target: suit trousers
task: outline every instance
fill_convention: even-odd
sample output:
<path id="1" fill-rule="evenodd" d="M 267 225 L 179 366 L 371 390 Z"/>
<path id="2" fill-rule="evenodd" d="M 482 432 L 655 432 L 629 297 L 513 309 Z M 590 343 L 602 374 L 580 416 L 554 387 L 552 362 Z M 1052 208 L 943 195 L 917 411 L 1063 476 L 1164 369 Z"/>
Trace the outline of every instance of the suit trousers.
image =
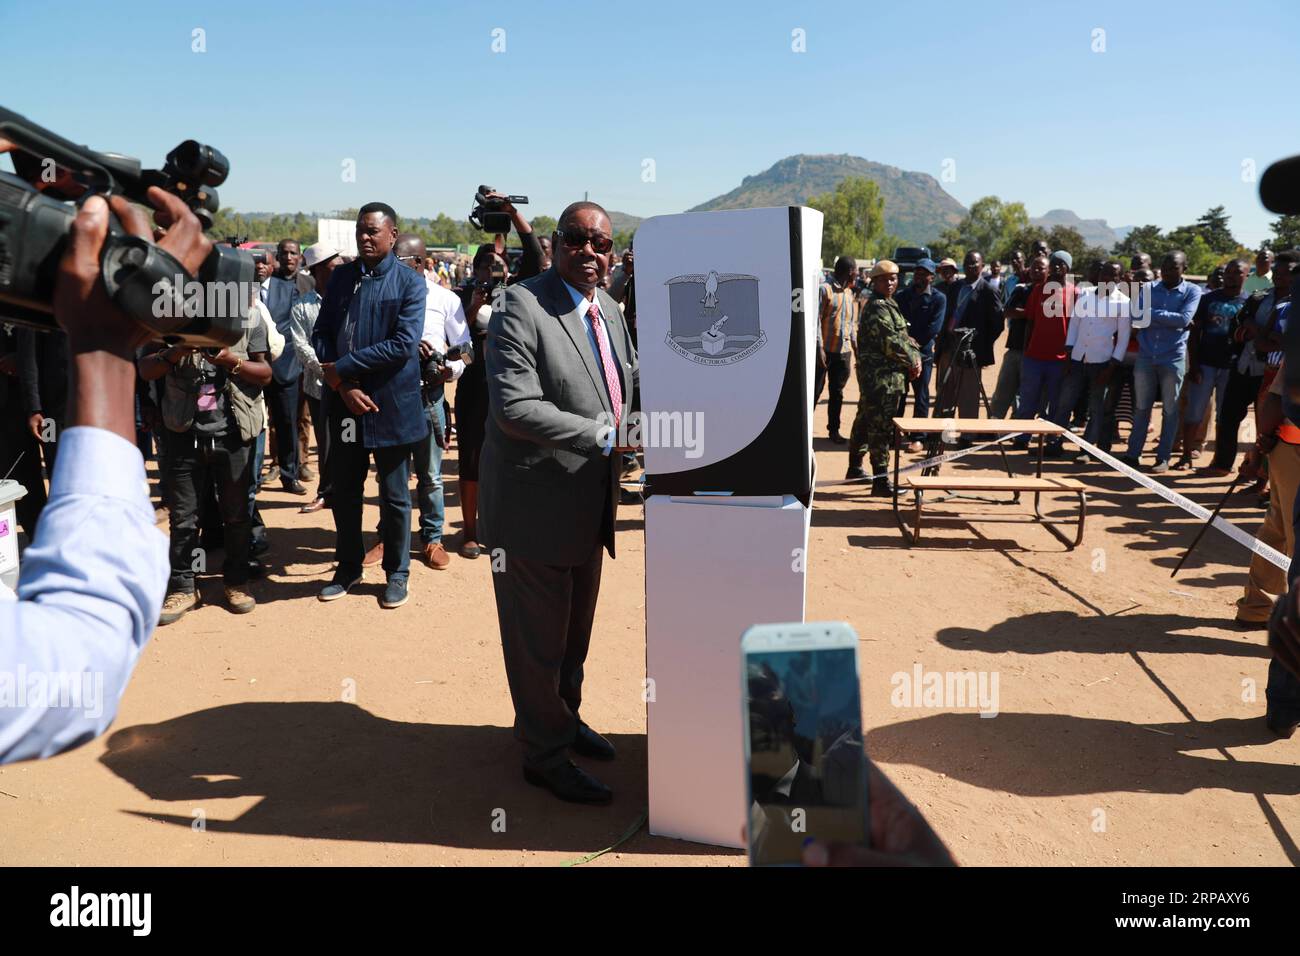
<path id="1" fill-rule="evenodd" d="M 525 765 L 543 770 L 563 763 L 577 732 L 584 671 L 599 590 L 603 557 L 603 546 L 597 541 L 588 560 L 576 566 L 558 566 L 506 554 L 501 569 L 494 568 L 493 579 L 507 678 L 515 712 L 514 734 L 523 746 Z"/>
<path id="2" fill-rule="evenodd" d="M 275 433 L 275 452 L 280 472 L 281 481 L 286 484 L 298 479 L 299 462 L 298 456 L 297 416 L 299 385 L 296 380 L 285 385 L 274 381 L 264 387 L 264 395 Z"/>

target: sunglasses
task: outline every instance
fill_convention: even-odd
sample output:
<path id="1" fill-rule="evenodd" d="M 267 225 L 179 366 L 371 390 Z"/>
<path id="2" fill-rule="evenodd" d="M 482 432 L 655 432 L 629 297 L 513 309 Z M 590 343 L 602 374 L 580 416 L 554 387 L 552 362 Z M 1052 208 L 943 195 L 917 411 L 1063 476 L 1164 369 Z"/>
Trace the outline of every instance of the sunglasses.
<path id="1" fill-rule="evenodd" d="M 613 242 L 612 238 L 600 235 L 590 235 L 580 232 L 568 230 L 561 231 L 557 230 L 555 235 L 561 239 L 566 247 L 573 249 L 581 249 L 590 241 L 594 253 L 601 255 L 607 254 L 613 249 Z"/>

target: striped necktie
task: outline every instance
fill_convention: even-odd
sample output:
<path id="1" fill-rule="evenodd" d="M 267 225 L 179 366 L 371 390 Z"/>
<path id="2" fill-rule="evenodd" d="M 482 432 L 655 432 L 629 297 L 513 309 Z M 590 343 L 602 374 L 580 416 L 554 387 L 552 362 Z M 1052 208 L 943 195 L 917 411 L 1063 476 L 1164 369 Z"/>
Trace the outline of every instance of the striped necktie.
<path id="1" fill-rule="evenodd" d="M 597 304 L 593 301 L 587 313 L 597 344 L 604 377 L 614 414 L 614 427 L 618 428 L 621 418 L 622 396 L 621 382 L 603 326 Z"/>

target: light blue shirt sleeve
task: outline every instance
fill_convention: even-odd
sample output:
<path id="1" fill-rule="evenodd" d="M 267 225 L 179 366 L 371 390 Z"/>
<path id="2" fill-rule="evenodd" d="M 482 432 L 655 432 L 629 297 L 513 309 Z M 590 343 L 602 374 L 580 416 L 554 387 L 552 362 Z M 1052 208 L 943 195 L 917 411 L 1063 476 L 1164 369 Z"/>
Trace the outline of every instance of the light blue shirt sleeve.
<path id="1" fill-rule="evenodd" d="M 133 668 L 158 619 L 169 575 L 167 538 L 155 528 L 141 455 L 135 446 L 107 430 L 76 426 L 63 432 L 49 500 L 41 515 L 35 539 L 23 556 L 16 600 L 0 603 L 0 763 L 51 756 L 94 739 L 111 725 Z"/>

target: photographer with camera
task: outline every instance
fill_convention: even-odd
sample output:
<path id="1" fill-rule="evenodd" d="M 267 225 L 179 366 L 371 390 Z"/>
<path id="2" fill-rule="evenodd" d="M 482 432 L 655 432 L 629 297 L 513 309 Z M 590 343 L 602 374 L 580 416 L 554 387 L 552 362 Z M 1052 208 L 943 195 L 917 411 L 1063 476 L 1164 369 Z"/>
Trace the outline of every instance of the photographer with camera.
<path id="1" fill-rule="evenodd" d="M 145 353 L 137 362 L 139 374 L 146 381 L 164 380 L 160 408 L 164 427 L 160 437 L 166 448 L 166 472 L 162 477 L 169 490 L 171 580 L 158 624 L 172 624 L 198 605 L 195 578 L 200 528 L 209 489 L 215 490 L 222 525 L 225 556 L 223 571 L 226 601 L 233 613 L 250 613 L 257 603 L 245 587 L 253 571 L 250 565 L 252 521 L 248 500 L 254 481 L 255 444 L 266 423 L 261 391 L 273 378 L 266 324 L 261 318 L 261 311 L 249 301 L 249 320 L 239 341 L 227 348 L 164 347 Z"/>
<path id="2" fill-rule="evenodd" d="M 494 190 L 482 189 L 480 209 L 498 215 L 496 220 L 484 219 L 477 208 L 470 221 L 481 220 L 484 228 L 500 229 L 510 223 L 518 233 L 523 251 L 518 273 L 511 275 L 505 255 L 493 245 L 481 245 L 474 256 L 470 281 L 459 291 L 474 347 L 473 360 L 458 382 L 455 399 L 456 434 L 459 459 L 458 480 L 464 526 L 460 550 L 461 557 L 477 558 L 481 551 L 477 538 L 477 511 L 480 456 L 485 438 L 488 410 L 488 391 L 484 350 L 489 320 L 493 309 L 505 287 L 541 273 L 542 250 L 530 224 L 509 198 Z"/>
<path id="3" fill-rule="evenodd" d="M 72 222 L 70 239 L 60 261 L 53 291 L 54 316 L 68 337 L 70 376 L 66 426 L 49 499 L 35 540 L 25 553 L 16 601 L 0 603 L 0 671 L 76 678 L 103 675 L 102 706 L 60 707 L 58 697 L 0 709 L 0 763 L 49 756 L 90 741 L 110 725 L 135 663 L 156 622 L 167 579 L 167 541 L 155 530 L 141 456 L 135 444 L 135 350 L 153 334 L 113 305 L 103 282 L 100 259 L 109 230 L 110 206 L 129 234 L 151 242 L 152 231 L 144 214 L 119 195 L 106 202 L 97 196 L 87 200 Z M 193 274 L 206 259 L 212 246 L 184 201 L 155 187 L 147 190 L 159 224 L 169 231 L 159 244 Z"/>

